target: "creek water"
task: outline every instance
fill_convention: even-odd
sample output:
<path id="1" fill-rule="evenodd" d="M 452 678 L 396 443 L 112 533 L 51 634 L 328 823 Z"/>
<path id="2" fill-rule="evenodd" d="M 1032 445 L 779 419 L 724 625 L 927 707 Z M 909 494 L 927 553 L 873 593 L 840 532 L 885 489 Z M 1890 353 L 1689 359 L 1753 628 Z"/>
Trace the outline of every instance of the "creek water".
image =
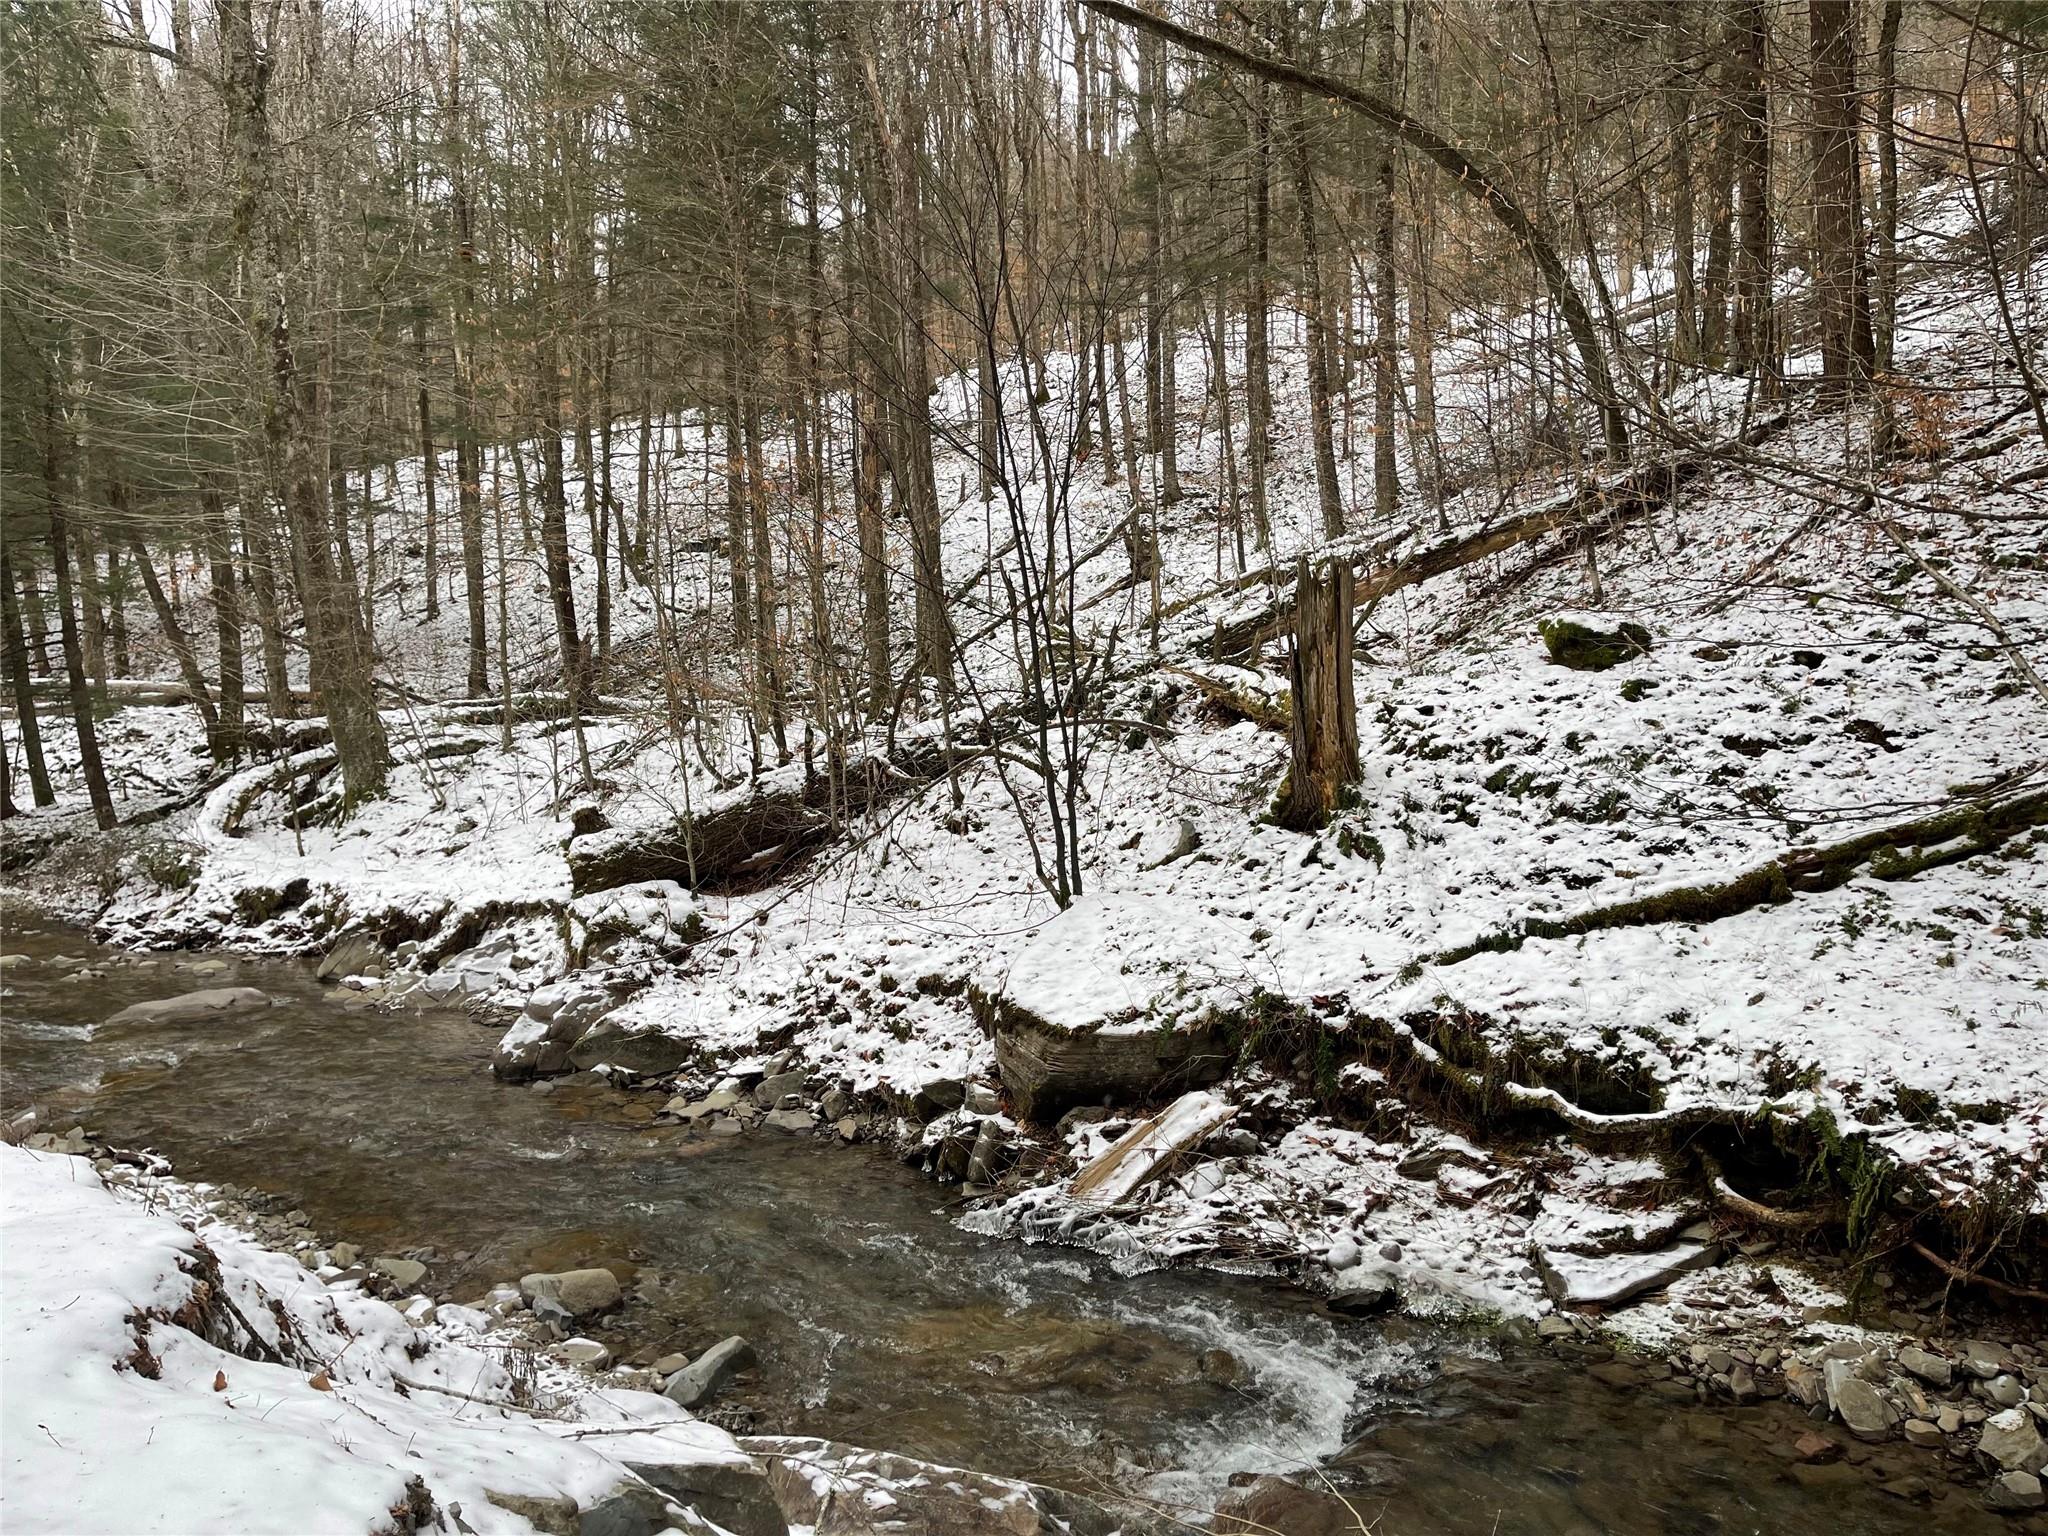
<path id="1" fill-rule="evenodd" d="M 486 1067 L 491 1035 L 459 1011 L 385 1012 L 316 982 L 303 963 L 225 956 L 225 974 L 194 975 L 194 956 L 110 952 L 74 931 L 10 919 L 0 1018 L 0 1105 L 41 1105 L 50 1129 L 83 1123 L 113 1143 L 162 1151 L 185 1178 L 231 1183 L 301 1209 L 324 1238 L 428 1260 L 430 1290 L 465 1297 L 534 1269 L 631 1264 L 638 1301 L 596 1333 L 619 1351 L 691 1352 L 733 1332 L 749 1337 L 762 1359 L 718 1404 L 764 1430 L 815 1434 L 1001 1473 L 1207 1508 L 1232 1474 L 1320 1467 L 1380 1536 L 1533 1532 L 1996 1531 L 2001 1523 L 1923 1466 L 1941 1497 L 1916 1506 L 1885 1495 L 1862 1469 L 1794 1467 L 1787 1452 L 1802 1423 L 1784 1404 L 1722 1410 L 1617 1393 L 1546 1357 L 1490 1361 L 1481 1341 L 1406 1321 L 1336 1319 L 1311 1298 L 1273 1283 L 1180 1270 L 1129 1274 L 1088 1253 L 1008 1244 L 963 1233 L 944 1210 L 949 1195 L 878 1152 L 769 1132 L 710 1139 L 652 1123 L 659 1097 L 567 1082 L 542 1092 L 495 1083 Z M 177 1028 L 102 1028 L 127 1003 L 231 983 L 261 988 L 277 1001 L 268 1010 Z"/>

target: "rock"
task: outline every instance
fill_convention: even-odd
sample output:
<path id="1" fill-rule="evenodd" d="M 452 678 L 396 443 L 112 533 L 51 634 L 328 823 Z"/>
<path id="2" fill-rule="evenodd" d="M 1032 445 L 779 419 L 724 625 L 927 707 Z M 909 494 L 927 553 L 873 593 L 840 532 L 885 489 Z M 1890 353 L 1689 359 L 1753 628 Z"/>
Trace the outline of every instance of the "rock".
<path id="1" fill-rule="evenodd" d="M 961 1106 L 965 1100 L 966 1084 L 959 1078 L 937 1078 L 924 1083 L 910 1096 L 907 1107 L 910 1115 L 921 1123 L 926 1123 Z"/>
<path id="2" fill-rule="evenodd" d="M 568 1364 L 596 1371 L 604 1370 L 611 1362 L 612 1357 L 609 1348 L 599 1341 L 575 1336 L 552 1347 L 549 1353 Z"/>
<path id="3" fill-rule="evenodd" d="M 648 1442 L 636 1436 L 633 1449 L 622 1458 L 627 1467 L 656 1489 L 733 1536 L 788 1536 L 789 1526 L 777 1504 L 765 1464 L 758 1458 L 741 1451 L 730 1442 L 675 1446 L 675 1431 L 662 1435 L 659 1448 L 674 1454 L 656 1455 L 639 1448 Z M 705 1426 L 696 1426 L 698 1434 L 716 1433 Z"/>
<path id="4" fill-rule="evenodd" d="M 1256 1155 L 1262 1147 L 1256 1134 L 1242 1127 L 1230 1126 L 1219 1132 L 1212 1140 L 1212 1147 L 1219 1155 L 1245 1157 Z"/>
<path id="5" fill-rule="evenodd" d="M 849 1116 L 843 1116 L 836 1122 L 835 1129 L 840 1139 L 849 1143 L 855 1141 L 859 1132 L 859 1123 L 855 1117 Z"/>
<path id="6" fill-rule="evenodd" d="M 885 1531 L 907 1536 L 1110 1536 L 1118 1530 L 1132 1536 L 1145 1529 L 1080 1495 L 965 1470 L 943 1468 L 892 1453 L 865 1450 L 820 1440 L 796 1437 L 745 1437 L 738 1444 L 764 1461 L 776 1502 L 790 1529 L 805 1529 L 813 1536 L 876 1536 Z"/>
<path id="7" fill-rule="evenodd" d="M 401 1316 L 414 1328 L 423 1328 L 434 1322 L 439 1310 L 431 1298 L 424 1295 L 416 1295 L 407 1299 L 399 1308 Z"/>
<path id="8" fill-rule="evenodd" d="M 1936 1424 L 1918 1418 L 1905 1421 L 1903 1428 L 1904 1438 L 1911 1444 L 1925 1448 L 1939 1448 L 1944 1442 L 1945 1437 Z"/>
<path id="9" fill-rule="evenodd" d="M 1873 1385 L 1854 1375 L 1847 1375 L 1837 1383 L 1831 1383 L 1830 1402 L 1843 1422 L 1857 1438 L 1868 1441 L 1880 1441 L 1888 1439 L 1898 1416 Z"/>
<path id="10" fill-rule="evenodd" d="M 742 1336 L 733 1335 L 714 1345 L 667 1381 L 664 1387 L 664 1395 L 681 1407 L 694 1408 L 709 1398 L 737 1373 L 752 1368 L 757 1362 L 755 1351 Z"/>
<path id="11" fill-rule="evenodd" d="M 970 1184 L 984 1185 L 993 1183 L 1010 1159 L 1010 1147 L 998 1121 L 991 1119 L 983 1122 L 974 1142 L 965 1171 L 965 1181 Z"/>
<path id="12" fill-rule="evenodd" d="M 399 1288 L 408 1290 L 417 1286 L 427 1273 L 427 1266 L 415 1260 L 394 1256 L 382 1256 L 372 1259 L 371 1264 L 373 1269 L 389 1278 Z"/>
<path id="13" fill-rule="evenodd" d="M 1358 1244 L 1349 1237 L 1341 1236 L 1331 1243 L 1326 1253 L 1325 1262 L 1332 1271 L 1345 1270 L 1355 1267 L 1362 1261 L 1362 1252 Z"/>
<path id="14" fill-rule="evenodd" d="M 790 1133 L 806 1132 L 815 1128 L 815 1122 L 810 1111 L 804 1108 L 775 1110 L 764 1117 L 764 1123 L 770 1127 Z"/>
<path id="15" fill-rule="evenodd" d="M 1391 1263 L 1400 1261 L 1403 1255 L 1403 1249 L 1398 1242 L 1388 1241 L 1382 1243 L 1378 1250 L 1379 1256 L 1385 1261 Z"/>
<path id="16" fill-rule="evenodd" d="M 316 968 L 316 978 L 323 981 L 336 981 L 351 975 L 383 976 L 387 970 L 384 952 L 374 937 L 364 932 L 346 934 L 332 946 Z"/>
<path id="17" fill-rule="evenodd" d="M 642 1481 L 635 1480 L 621 1483 L 598 1501 L 581 1511 L 576 1528 L 576 1536 L 656 1536 L 691 1518 L 664 1494 Z"/>
<path id="18" fill-rule="evenodd" d="M 566 1496 L 536 1496 L 504 1493 L 488 1489 L 484 1495 L 489 1503 L 527 1521 L 543 1536 L 580 1536 L 578 1523 L 579 1505 L 574 1498 Z"/>
<path id="19" fill-rule="evenodd" d="M 1991 1416 L 1984 1421 L 1978 1448 L 1981 1454 L 2004 1470 L 2038 1473 L 2048 1464 L 2048 1448 L 2031 1416 L 2019 1408 L 2010 1408 Z"/>
<path id="20" fill-rule="evenodd" d="M 981 1116 L 991 1116 L 1000 1113 L 1001 1107 L 1000 1097 L 996 1090 L 985 1084 L 976 1082 L 965 1084 L 962 1107 L 970 1113 Z"/>
<path id="21" fill-rule="evenodd" d="M 1935 1421 L 1937 1427 L 1944 1436 L 1955 1435 L 1962 1427 L 1962 1417 L 1959 1411 L 1952 1407 L 1943 1407 L 1938 1411 Z"/>
<path id="22" fill-rule="evenodd" d="M 755 1103 L 766 1110 L 786 1107 L 781 1103 L 785 1095 L 794 1094 L 800 1095 L 804 1085 L 805 1074 L 799 1070 L 774 1074 L 767 1077 L 754 1089 L 753 1098 Z"/>
<path id="23" fill-rule="evenodd" d="M 1097 894 L 1084 897 L 1043 925 L 1010 961 L 999 981 L 972 986 L 968 998 L 983 1029 L 993 1038 L 1000 1077 L 1016 1118 L 1047 1124 L 1074 1106 L 1147 1099 L 1168 1091 L 1212 1084 L 1225 1074 L 1236 1053 L 1219 1013 L 1190 1005 L 1205 976 L 1252 963 L 1243 934 L 1186 909 L 1164 924 L 1152 899 L 1132 894 Z"/>
<path id="24" fill-rule="evenodd" d="M 2019 1407 L 2025 1400 L 2025 1391 L 2018 1379 L 2007 1373 L 1994 1378 L 1983 1385 L 1983 1394 L 1989 1401 L 2003 1408 Z"/>
<path id="25" fill-rule="evenodd" d="M 1322 1489 L 1306 1487 L 1275 1475 L 1261 1475 L 1242 1488 L 1229 1488 L 1217 1502 L 1212 1529 L 1221 1536 L 1245 1536 L 1283 1532 L 1290 1536 L 1354 1536 L 1361 1528 L 1359 1515 L 1335 1493 Z"/>
<path id="26" fill-rule="evenodd" d="M 1986 1491 L 1985 1500 L 1987 1507 L 2004 1512 L 2023 1512 L 2042 1508 L 2044 1504 L 2044 1489 L 2040 1477 L 2021 1471 L 2009 1471 L 1996 1478 Z"/>
<path id="27" fill-rule="evenodd" d="M 1948 1388 L 1953 1380 L 1953 1366 L 1949 1360 L 1917 1346 L 1909 1345 L 1899 1351 L 1897 1359 L 1901 1367 L 1922 1381 L 1937 1388 Z"/>
<path id="28" fill-rule="evenodd" d="M 1652 646 L 1652 637 L 1647 629 L 1637 623 L 1624 623 L 1611 631 L 1602 631 L 1571 620 L 1553 619 L 1540 622 L 1537 629 L 1552 662 L 1577 670 L 1606 670 L 1626 660 L 1648 654 Z"/>
<path id="29" fill-rule="evenodd" d="M 1334 1276 L 1328 1304 L 1334 1311 L 1353 1316 L 1368 1316 L 1389 1310 L 1399 1302 L 1398 1288 L 1393 1279 L 1382 1272 L 1362 1266 L 1343 1271 Z"/>
<path id="30" fill-rule="evenodd" d="M 824 1118 L 835 1122 L 847 1116 L 852 1107 L 852 1097 L 842 1088 L 836 1086 L 827 1090 L 820 1102 L 821 1112 Z"/>
<path id="31" fill-rule="evenodd" d="M 272 1000 L 268 995 L 253 987 L 226 987 L 200 990 L 173 997 L 140 1002 L 120 1010 L 105 1021 L 108 1026 L 131 1025 L 154 1026 L 191 1023 L 269 1007 Z"/>
<path id="32" fill-rule="evenodd" d="M 1577 1327 L 1569 1318 L 1556 1314 L 1550 1314 L 1539 1319 L 1536 1328 L 1538 1337 L 1544 1339 L 1567 1339 L 1576 1338 L 1579 1331 Z"/>
<path id="33" fill-rule="evenodd" d="M 689 1363 L 689 1356 L 672 1353 L 655 1358 L 649 1368 L 654 1374 L 665 1379 L 686 1367 Z"/>
<path id="34" fill-rule="evenodd" d="M 564 1072 L 569 1066 L 572 1047 L 613 1004 L 611 991 L 588 979 L 573 977 L 538 988 L 528 996 L 519 1019 L 505 1034 L 493 1052 L 492 1070 L 501 1079 L 517 1081 Z"/>
<path id="35" fill-rule="evenodd" d="M 651 1022 L 624 1022 L 614 1016 L 597 1019 L 575 1042 L 567 1054 L 567 1064 L 580 1071 L 606 1064 L 637 1076 L 656 1076 L 675 1071 L 691 1058 L 696 1048 L 690 1041 L 668 1033 Z"/>
<path id="36" fill-rule="evenodd" d="M 1991 1380 L 2006 1370 L 2004 1347 L 1992 1341 L 1974 1339 L 1965 1342 L 1962 1347 L 1962 1368 L 1966 1374 L 1980 1380 Z"/>
<path id="37" fill-rule="evenodd" d="M 1682 1275 L 1717 1262 L 1722 1251 L 1713 1243 L 1683 1242 L 1650 1254 L 1586 1255 L 1539 1247 L 1534 1250 L 1535 1263 L 1554 1301 L 1561 1307 L 1599 1306 L 1612 1307 L 1645 1292 L 1661 1287 Z"/>
<path id="38" fill-rule="evenodd" d="M 1800 1461 L 1810 1463 L 1821 1463 L 1835 1460 L 1842 1455 L 1842 1444 L 1828 1436 L 1814 1431 L 1808 1431 L 1800 1435 L 1794 1442 L 1794 1452 Z"/>
<path id="39" fill-rule="evenodd" d="M 1758 1401 L 1761 1395 L 1753 1370 L 1745 1365 L 1736 1362 L 1728 1373 L 1728 1392 L 1737 1404 L 1746 1404 Z"/>
<path id="40" fill-rule="evenodd" d="M 552 1303 L 573 1318 L 589 1316 L 617 1306 L 622 1299 L 622 1288 L 610 1271 L 598 1267 L 557 1273 L 533 1273 L 522 1277 L 519 1283 L 520 1293 L 528 1304 L 537 1307 L 543 1301 Z"/>
<path id="41" fill-rule="evenodd" d="M 1201 1143 L 1236 1115 L 1236 1108 L 1207 1091 L 1195 1090 L 1182 1095 L 1152 1118 L 1136 1126 L 1075 1176 L 1069 1190 L 1075 1202 L 1102 1207 L 1117 1206 Z"/>

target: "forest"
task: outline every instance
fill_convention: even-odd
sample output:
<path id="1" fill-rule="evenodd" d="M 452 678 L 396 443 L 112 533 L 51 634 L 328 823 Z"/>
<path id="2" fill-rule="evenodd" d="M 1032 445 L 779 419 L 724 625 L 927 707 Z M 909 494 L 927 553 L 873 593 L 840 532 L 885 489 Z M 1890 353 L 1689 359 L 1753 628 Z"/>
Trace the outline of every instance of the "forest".
<path id="1" fill-rule="evenodd" d="M 2048 1530 L 2048 5 L 2011 0 L 10 0 L 0 6 L 0 1346 L 0 1497 L 21 1531 L 1236 1533 L 1750 1530 Z"/>

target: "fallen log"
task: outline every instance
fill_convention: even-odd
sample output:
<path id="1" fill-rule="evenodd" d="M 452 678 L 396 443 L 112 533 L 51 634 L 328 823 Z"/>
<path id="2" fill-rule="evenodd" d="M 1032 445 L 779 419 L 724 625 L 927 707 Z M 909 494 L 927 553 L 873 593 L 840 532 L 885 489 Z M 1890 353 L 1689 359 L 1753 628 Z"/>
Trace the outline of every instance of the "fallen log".
<path id="1" fill-rule="evenodd" d="M 1839 887 L 1867 869 L 1876 879 L 1897 880 L 1992 849 L 2017 833 L 2048 824 L 2048 788 L 2016 789 L 2038 770 L 2039 765 L 2003 780 L 2004 788 L 1921 817 L 1864 832 L 1831 845 L 1791 849 L 1724 881 L 1657 892 L 1561 918 L 1533 917 L 1430 956 L 1428 965 L 1451 966 L 1480 954 L 1512 952 L 1531 938 L 1558 939 L 1611 929 L 1674 922 L 1709 922 L 1789 899 L 1796 893 L 1818 893 Z"/>
<path id="2" fill-rule="evenodd" d="M 699 890 L 741 880 L 760 881 L 832 833 L 849 817 L 859 816 L 903 790 L 929 782 L 955 763 L 988 751 L 991 739 L 923 736 L 897 743 L 894 749 L 847 756 L 824 771 L 794 763 L 714 800 L 696 814 L 654 827 L 612 828 L 572 838 L 567 851 L 572 890 L 580 895 L 640 882 L 671 880 Z"/>
<path id="3" fill-rule="evenodd" d="M 1789 423 L 1789 413 L 1779 413 L 1756 424 L 1740 436 L 1643 466 L 1618 478 L 1592 481 L 1516 517 L 1419 549 L 1400 561 L 1356 572 L 1353 606 L 1368 611 L 1387 596 L 1566 528 L 1586 528 L 1596 536 L 1661 509 L 1678 490 L 1705 474 L 1724 454 L 1768 437 Z M 1284 633 L 1294 621 L 1291 583 L 1260 608 L 1216 627 L 1212 636 L 1195 643 L 1212 660 L 1241 662 L 1255 656 L 1266 643 Z"/>

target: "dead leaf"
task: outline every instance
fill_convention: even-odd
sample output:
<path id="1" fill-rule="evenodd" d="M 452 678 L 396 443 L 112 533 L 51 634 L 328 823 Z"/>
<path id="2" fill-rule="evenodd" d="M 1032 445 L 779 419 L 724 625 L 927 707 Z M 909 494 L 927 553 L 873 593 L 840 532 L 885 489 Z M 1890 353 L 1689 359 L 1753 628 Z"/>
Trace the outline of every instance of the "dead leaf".
<path id="1" fill-rule="evenodd" d="M 323 1370 L 314 1374 L 310 1379 L 310 1384 L 315 1390 L 324 1392 L 333 1390 L 327 1373 Z"/>
<path id="2" fill-rule="evenodd" d="M 222 1392 L 227 1389 L 228 1381 L 224 1371 L 217 1371 L 213 1383 L 213 1391 Z"/>

